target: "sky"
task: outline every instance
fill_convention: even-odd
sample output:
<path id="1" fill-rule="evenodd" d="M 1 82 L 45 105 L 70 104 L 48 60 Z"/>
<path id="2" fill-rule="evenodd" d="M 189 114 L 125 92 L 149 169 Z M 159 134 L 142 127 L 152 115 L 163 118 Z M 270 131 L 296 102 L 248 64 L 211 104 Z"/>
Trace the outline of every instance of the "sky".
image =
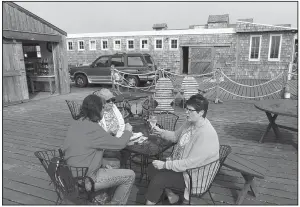
<path id="1" fill-rule="evenodd" d="M 191 25 L 203 25 L 207 23 L 209 15 L 229 14 L 229 20 L 231 24 L 236 23 L 237 19 L 249 18 L 253 18 L 255 23 L 270 24 L 290 24 L 297 29 L 298 24 L 297 19 L 298 6 L 297 2 L 14 2 L 19 5 L 70 34 L 81 33 L 119 32 L 128 31 L 147 31 L 151 30 L 154 23 L 167 23 L 169 29 L 182 29 L 187 28 Z"/>

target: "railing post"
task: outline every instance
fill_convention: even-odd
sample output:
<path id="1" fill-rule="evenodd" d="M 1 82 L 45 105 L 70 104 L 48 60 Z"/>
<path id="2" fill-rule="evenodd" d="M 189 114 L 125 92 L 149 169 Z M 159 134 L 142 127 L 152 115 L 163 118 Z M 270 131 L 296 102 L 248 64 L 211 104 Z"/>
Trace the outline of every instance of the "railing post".
<path id="1" fill-rule="evenodd" d="M 288 74 L 287 78 L 288 76 L 287 81 L 290 81 L 292 76 L 291 72 L 292 73 L 293 64 L 291 61 L 289 64 L 288 70 Z"/>
<path id="2" fill-rule="evenodd" d="M 290 99 L 291 96 L 290 91 L 289 85 L 288 84 L 290 79 L 291 81 L 291 76 L 292 68 L 293 64 L 291 63 L 289 63 L 286 77 L 284 77 L 284 81 L 282 82 L 284 82 L 283 93 L 283 98 L 286 99 Z"/>
<path id="3" fill-rule="evenodd" d="M 217 83 L 216 90 L 216 95 L 215 104 L 220 103 L 224 102 L 222 101 L 221 101 L 219 97 L 220 95 L 220 83 L 221 73 L 220 68 L 217 68 L 215 72 L 216 82 Z"/>
<path id="4" fill-rule="evenodd" d="M 111 75 L 112 85 L 112 89 L 115 90 L 115 83 L 114 70 L 113 66 L 111 66 Z"/>

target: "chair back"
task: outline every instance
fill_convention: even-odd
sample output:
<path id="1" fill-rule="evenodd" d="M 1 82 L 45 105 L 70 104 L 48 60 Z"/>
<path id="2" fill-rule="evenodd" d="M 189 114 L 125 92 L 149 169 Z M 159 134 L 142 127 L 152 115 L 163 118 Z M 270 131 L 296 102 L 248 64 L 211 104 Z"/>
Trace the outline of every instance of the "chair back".
<path id="1" fill-rule="evenodd" d="M 81 118 L 81 104 L 77 103 L 74 101 L 69 100 L 65 100 L 68 106 L 72 116 L 74 120 L 77 120 Z"/>
<path id="2" fill-rule="evenodd" d="M 157 117 L 157 125 L 158 125 L 163 129 L 171 131 L 175 131 L 175 129 L 179 116 L 171 112 L 167 111 L 160 111 L 154 110 L 152 114 Z"/>
<path id="3" fill-rule="evenodd" d="M 90 200 L 89 194 L 86 189 L 86 178 L 90 182 L 94 182 L 90 178 L 86 176 L 88 169 L 87 167 L 74 167 L 67 165 L 66 161 L 64 160 L 62 151 L 59 149 L 58 151 L 54 150 L 38 151 L 33 154 L 38 158 L 45 169 L 55 187 L 55 190 L 60 200 L 64 198 L 74 203 L 78 203 L 79 200 L 84 202 Z M 93 183 L 90 185 L 92 186 L 90 190 L 94 192 Z"/>
<path id="4" fill-rule="evenodd" d="M 130 109 L 130 105 L 127 105 L 130 103 L 123 102 L 119 102 L 121 103 L 116 103 L 117 108 L 118 108 L 122 115 L 124 120 L 130 117 L 131 115 Z"/>
<path id="5" fill-rule="evenodd" d="M 190 180 L 190 186 L 189 191 L 190 201 L 192 196 L 199 197 L 200 197 L 209 190 L 215 178 L 222 166 L 226 158 L 230 153 L 231 151 L 231 147 L 226 145 L 221 145 L 219 151 L 219 159 L 218 159 L 203 166 L 196 168 L 186 170 Z"/>
<path id="6" fill-rule="evenodd" d="M 149 118 L 150 111 L 152 111 L 158 106 L 158 102 L 154 99 L 152 98 L 154 97 L 150 96 L 142 102 L 142 117 L 146 118 L 145 119 L 145 120 Z"/>

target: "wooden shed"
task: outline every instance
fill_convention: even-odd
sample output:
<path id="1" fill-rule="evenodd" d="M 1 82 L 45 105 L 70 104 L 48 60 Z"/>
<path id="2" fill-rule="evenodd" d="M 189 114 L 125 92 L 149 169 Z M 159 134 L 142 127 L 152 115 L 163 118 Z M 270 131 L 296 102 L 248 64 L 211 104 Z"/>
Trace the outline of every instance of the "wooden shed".
<path id="1" fill-rule="evenodd" d="M 70 92 L 70 84 L 67 59 L 66 44 L 66 39 L 67 33 L 16 4 L 11 2 L 3 2 L 3 104 L 8 105 L 14 103 L 22 102 L 28 100 L 30 96 L 29 93 L 36 93 L 37 90 L 46 92 L 50 91 L 49 95 L 54 93 L 61 94 L 65 94 Z"/>

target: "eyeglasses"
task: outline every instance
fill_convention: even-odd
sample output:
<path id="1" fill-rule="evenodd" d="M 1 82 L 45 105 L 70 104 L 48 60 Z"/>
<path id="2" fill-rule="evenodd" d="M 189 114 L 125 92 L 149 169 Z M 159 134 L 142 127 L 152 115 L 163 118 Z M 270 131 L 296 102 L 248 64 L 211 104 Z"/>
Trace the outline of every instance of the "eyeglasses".
<path id="1" fill-rule="evenodd" d="M 185 107 L 185 111 L 188 111 L 190 113 L 194 111 L 198 111 L 197 110 L 186 108 Z"/>
<path id="2" fill-rule="evenodd" d="M 106 103 L 114 103 L 115 102 L 115 98 L 111 98 L 111 99 L 106 100 Z"/>

